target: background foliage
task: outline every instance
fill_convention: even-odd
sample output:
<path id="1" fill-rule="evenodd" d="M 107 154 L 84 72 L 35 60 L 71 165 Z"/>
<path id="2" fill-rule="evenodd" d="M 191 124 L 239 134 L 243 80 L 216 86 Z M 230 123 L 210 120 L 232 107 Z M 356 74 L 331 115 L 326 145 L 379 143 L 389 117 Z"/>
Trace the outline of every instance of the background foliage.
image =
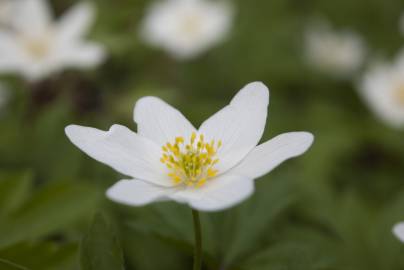
<path id="1" fill-rule="evenodd" d="M 271 102 L 268 126 L 263 141 L 284 131 L 307 130 L 315 134 L 316 140 L 311 150 L 301 158 L 285 163 L 270 174 L 256 182 L 256 192 L 252 198 L 231 210 L 212 214 L 202 214 L 205 269 L 338 270 L 404 270 L 404 247 L 391 233 L 391 226 L 404 218 L 404 147 L 403 132 L 391 129 L 376 119 L 359 97 L 355 88 L 356 81 L 340 80 L 313 70 L 304 62 L 302 45 L 303 31 L 312 18 L 327 18 L 335 27 L 353 29 L 364 37 L 372 55 L 389 58 L 397 53 L 404 41 L 396 29 L 400 12 L 404 10 L 404 2 L 397 0 L 347 0 L 331 1 L 309 0 L 274 0 L 234 1 L 238 11 L 232 33 L 227 41 L 197 59 L 179 63 L 162 52 L 146 47 L 138 38 L 138 26 L 149 0 L 128 0 L 112 1 L 98 0 L 98 19 L 91 36 L 107 46 L 110 57 L 99 69 L 88 72 L 68 71 L 36 84 L 27 84 L 16 76 L 2 76 L 12 89 L 11 100 L 0 116 L 0 269 L 65 270 L 81 269 L 85 270 L 142 269 L 190 269 L 192 262 L 192 223 L 190 210 L 181 205 L 161 203 L 141 208 L 130 208 L 110 203 L 104 196 L 105 189 L 123 176 L 85 156 L 68 141 L 64 134 L 64 126 L 73 123 L 106 129 L 115 122 L 135 128 L 132 118 L 132 108 L 138 98 L 145 95 L 159 96 L 180 109 L 196 125 L 226 104 L 239 88 L 251 81 L 262 80 L 271 87 Z M 58 15 L 67 9 L 74 1 L 55 0 L 51 3 Z"/>

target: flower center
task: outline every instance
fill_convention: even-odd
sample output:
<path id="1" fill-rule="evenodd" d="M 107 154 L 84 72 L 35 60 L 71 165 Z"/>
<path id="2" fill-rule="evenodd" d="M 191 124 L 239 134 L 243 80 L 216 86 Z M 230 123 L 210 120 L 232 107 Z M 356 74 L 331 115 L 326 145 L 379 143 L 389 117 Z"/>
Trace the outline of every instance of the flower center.
<path id="1" fill-rule="evenodd" d="M 50 39 L 51 39 L 49 35 L 42 35 L 44 36 L 32 37 L 23 37 L 23 45 L 30 56 L 36 59 L 40 59 L 46 56 L 49 52 L 51 46 L 50 45 Z"/>
<path id="2" fill-rule="evenodd" d="M 172 179 L 175 184 L 182 184 L 186 186 L 199 187 L 203 186 L 209 179 L 215 177 L 219 171 L 213 167 L 220 161 L 216 157 L 217 151 L 221 146 L 222 144 L 220 140 L 216 142 L 213 140 L 209 143 L 204 141 L 204 137 L 202 134 L 198 136 L 193 132 L 187 144 L 183 137 L 176 137 L 175 142 L 171 143 L 169 142 L 162 147 L 163 152 L 160 160 L 171 172 L 167 175 Z"/>
<path id="3" fill-rule="evenodd" d="M 197 14 L 193 14 L 191 15 L 185 16 L 183 19 L 182 26 L 181 28 L 183 33 L 188 36 L 191 37 L 197 36 L 199 34 L 201 26 L 201 20 L 200 16 L 196 15 Z"/>
<path id="4" fill-rule="evenodd" d="M 399 105 L 404 107 L 404 81 L 403 83 L 399 84 L 394 93 L 394 96 L 396 101 Z"/>

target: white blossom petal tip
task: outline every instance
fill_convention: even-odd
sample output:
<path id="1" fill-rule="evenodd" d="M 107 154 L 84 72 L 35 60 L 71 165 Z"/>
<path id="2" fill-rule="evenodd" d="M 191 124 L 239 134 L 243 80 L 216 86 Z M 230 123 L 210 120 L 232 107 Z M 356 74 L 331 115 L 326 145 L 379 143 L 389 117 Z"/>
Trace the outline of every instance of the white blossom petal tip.
<path id="1" fill-rule="evenodd" d="M 289 159 L 303 154 L 310 148 L 314 140 L 314 136 L 308 132 L 291 132 L 282 134 L 258 146 L 250 152 L 244 160 L 232 170 L 232 173 L 249 177 L 253 179 L 258 178 L 268 173 L 283 162 Z"/>
<path id="2" fill-rule="evenodd" d="M 258 81 L 247 84 L 233 99 L 232 102 L 234 104 L 239 104 L 239 102 L 245 103 L 241 106 L 245 106 L 249 108 L 253 108 L 257 106 L 254 105 L 261 105 L 266 108 L 268 106 L 269 100 L 269 95 L 270 95 L 268 87 L 262 82 L 261 81 Z M 256 102 L 259 100 L 263 101 L 260 103 Z"/>
<path id="3" fill-rule="evenodd" d="M 108 189 L 106 194 L 108 198 L 118 203 L 125 204 L 131 206 L 143 206 L 156 201 L 161 200 L 168 199 L 168 195 L 172 192 L 170 189 L 149 183 L 136 179 L 130 180 L 122 180 L 118 182 Z"/>
<path id="4" fill-rule="evenodd" d="M 183 116 L 181 112 L 159 98 L 150 96 L 139 99 L 136 103 L 134 110 L 134 120 L 138 126 L 138 133 L 143 136 L 149 138 L 161 146 L 171 140 L 180 134 L 183 136 L 188 137 L 196 130 L 190 122 Z"/>
<path id="5" fill-rule="evenodd" d="M 267 113 L 269 101 L 269 89 L 261 82 L 253 82 L 242 88 L 233 98 L 229 104 L 202 123 L 198 132 L 205 135 L 207 141 L 214 140 L 219 140 L 224 144 L 217 153 L 217 157 L 220 161 L 217 166 L 219 170 L 224 172 L 235 166 L 238 163 L 258 144 L 263 134 L 267 118 Z"/>
<path id="6" fill-rule="evenodd" d="M 67 40 L 72 39 L 79 39 L 83 37 L 89 29 L 92 24 L 94 20 L 95 12 L 96 9 L 93 3 L 87 2 L 81 2 L 72 7 L 60 20 L 58 23 L 58 29 L 59 33 L 63 38 Z"/>
<path id="7" fill-rule="evenodd" d="M 294 132 L 282 134 L 267 142 L 257 146 L 264 131 L 267 115 L 267 108 L 269 101 L 269 90 L 262 82 L 255 82 L 247 85 L 238 92 L 228 105 L 204 122 L 198 130 L 176 109 L 157 97 L 146 97 L 139 100 L 134 107 L 134 119 L 138 127 L 137 134 L 122 126 L 114 124 L 108 132 L 92 128 L 73 125 L 66 127 L 67 137 L 86 154 L 125 175 L 131 176 L 134 180 L 122 180 L 108 190 L 107 195 L 110 199 L 120 203 L 137 206 L 145 205 L 154 201 L 171 200 L 189 205 L 191 208 L 203 211 L 219 211 L 233 206 L 245 200 L 254 193 L 254 179 L 267 173 L 285 160 L 303 154 L 313 142 L 313 135 L 307 132 Z"/>
<path id="8" fill-rule="evenodd" d="M 396 224 L 393 228 L 393 233 L 400 241 L 404 243 L 404 222 L 403 222 Z"/>
<path id="9" fill-rule="evenodd" d="M 89 156 L 111 167 L 122 174 L 130 176 L 134 178 L 142 179 L 161 186 L 171 186 L 173 185 L 165 174 L 164 168 L 160 162 L 160 148 L 152 142 L 140 136 L 123 126 L 117 125 L 113 125 L 108 131 L 104 131 L 93 128 L 74 125 L 68 125 L 65 130 L 66 134 L 70 141 Z"/>

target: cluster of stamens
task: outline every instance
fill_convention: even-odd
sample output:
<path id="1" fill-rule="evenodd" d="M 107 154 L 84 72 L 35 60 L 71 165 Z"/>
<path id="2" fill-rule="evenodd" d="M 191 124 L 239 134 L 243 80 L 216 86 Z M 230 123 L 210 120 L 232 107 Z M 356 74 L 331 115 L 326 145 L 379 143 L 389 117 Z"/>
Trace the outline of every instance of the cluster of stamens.
<path id="1" fill-rule="evenodd" d="M 199 33 L 201 25 L 201 19 L 195 14 L 193 14 L 190 16 L 185 17 L 183 22 L 182 25 L 182 32 L 188 36 L 193 37 Z"/>
<path id="2" fill-rule="evenodd" d="M 29 55 L 36 59 L 40 59 L 46 56 L 48 53 L 50 49 L 50 38 L 51 40 L 50 34 L 44 34 L 43 36 L 31 37 L 24 37 L 26 36 L 21 37 L 21 41 Z"/>
<path id="3" fill-rule="evenodd" d="M 215 158 L 218 150 L 221 146 L 221 141 L 216 142 L 213 140 L 209 142 L 205 142 L 202 134 L 198 136 L 193 132 L 188 143 L 187 145 L 183 137 L 176 137 L 174 143 L 168 143 L 162 146 L 163 153 L 160 160 L 170 171 L 168 175 L 173 181 L 176 184 L 182 184 L 187 186 L 200 187 L 204 185 L 209 179 L 214 177 L 219 173 L 214 167 L 219 161 L 219 159 Z"/>

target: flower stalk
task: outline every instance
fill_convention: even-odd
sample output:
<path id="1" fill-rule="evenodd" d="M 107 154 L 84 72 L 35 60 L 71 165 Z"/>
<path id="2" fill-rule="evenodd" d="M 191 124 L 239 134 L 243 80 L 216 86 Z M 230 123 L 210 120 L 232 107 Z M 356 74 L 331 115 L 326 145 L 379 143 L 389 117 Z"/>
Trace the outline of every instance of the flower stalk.
<path id="1" fill-rule="evenodd" d="M 193 221 L 194 231 L 195 242 L 194 245 L 194 263 L 193 270 L 200 270 L 202 265 L 202 240 L 201 225 L 200 221 L 199 212 L 196 210 L 192 210 Z"/>

